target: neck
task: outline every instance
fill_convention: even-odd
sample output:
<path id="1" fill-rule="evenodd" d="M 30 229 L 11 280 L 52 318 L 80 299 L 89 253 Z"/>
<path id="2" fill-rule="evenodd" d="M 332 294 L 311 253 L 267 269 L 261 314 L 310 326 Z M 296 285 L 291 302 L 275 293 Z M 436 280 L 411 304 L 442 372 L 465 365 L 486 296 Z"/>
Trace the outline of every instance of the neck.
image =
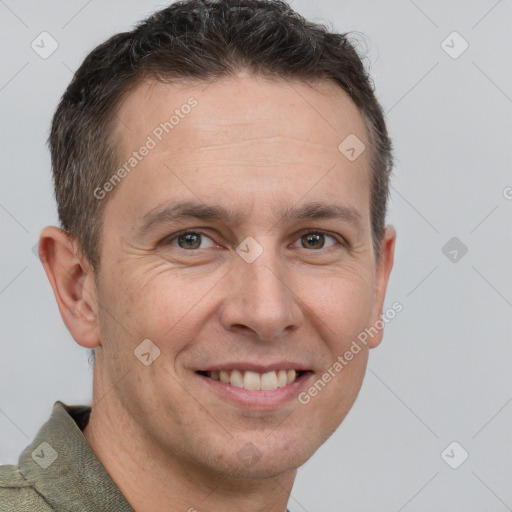
<path id="1" fill-rule="evenodd" d="M 89 422 L 84 431 L 84 436 L 100 461 L 134 510 L 138 512 L 198 512 L 205 510 L 212 512 L 238 511 L 253 512 L 286 512 L 286 507 L 296 474 L 296 469 L 277 476 L 264 479 L 238 479 L 232 474 L 223 474 L 189 460 L 183 454 L 170 452 L 152 444 L 150 437 L 139 430 L 137 424 L 116 398 L 115 392 L 106 393 L 112 387 L 100 386 L 95 378 L 93 405 Z"/>

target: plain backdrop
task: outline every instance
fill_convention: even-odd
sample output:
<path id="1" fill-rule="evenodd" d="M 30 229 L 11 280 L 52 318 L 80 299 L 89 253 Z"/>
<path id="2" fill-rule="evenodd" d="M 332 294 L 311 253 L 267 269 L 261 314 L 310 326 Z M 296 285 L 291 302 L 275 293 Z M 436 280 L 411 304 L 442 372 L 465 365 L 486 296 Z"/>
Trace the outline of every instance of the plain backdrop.
<path id="1" fill-rule="evenodd" d="M 340 428 L 299 472 L 289 505 L 292 512 L 343 511 L 490 512 L 512 510 L 512 278 L 511 265 L 512 235 L 512 66 L 512 0 L 411 1 L 295 0 L 291 5 L 307 18 L 327 23 L 337 31 L 354 31 L 386 113 L 396 156 L 388 221 L 398 232 L 395 262 L 385 307 L 398 300 L 404 308 L 386 328 L 383 344 L 371 352 L 368 370 L 358 400 Z M 91 398 L 91 373 L 87 351 L 77 346 L 62 323 L 50 286 L 34 250 L 41 227 L 57 223 L 47 142 L 50 122 L 60 96 L 87 53 L 114 33 L 130 29 L 133 23 L 166 4 L 152 1 L 41 1 L 0 0 L 0 116 L 1 166 L 0 209 L 1 235 L 0 268 L 1 350 L 0 357 L 0 463 L 16 463 L 19 454 L 48 417 L 55 399 L 70 403 L 88 403 Z M 31 45 L 45 31 L 59 47 L 44 59 Z"/>

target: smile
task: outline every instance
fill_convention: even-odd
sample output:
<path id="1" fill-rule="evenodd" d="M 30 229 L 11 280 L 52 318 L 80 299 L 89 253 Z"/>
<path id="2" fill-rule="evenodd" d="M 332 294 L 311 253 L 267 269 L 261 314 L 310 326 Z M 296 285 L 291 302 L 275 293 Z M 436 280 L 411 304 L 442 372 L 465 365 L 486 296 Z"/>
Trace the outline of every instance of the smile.
<path id="1" fill-rule="evenodd" d="M 272 391 L 289 385 L 296 381 L 305 371 L 291 369 L 285 370 L 274 370 L 263 373 L 248 370 L 246 371 L 234 369 L 235 370 L 205 371 L 198 371 L 199 374 L 209 378 L 238 388 L 242 388 L 253 391 L 261 390 L 264 391 Z"/>

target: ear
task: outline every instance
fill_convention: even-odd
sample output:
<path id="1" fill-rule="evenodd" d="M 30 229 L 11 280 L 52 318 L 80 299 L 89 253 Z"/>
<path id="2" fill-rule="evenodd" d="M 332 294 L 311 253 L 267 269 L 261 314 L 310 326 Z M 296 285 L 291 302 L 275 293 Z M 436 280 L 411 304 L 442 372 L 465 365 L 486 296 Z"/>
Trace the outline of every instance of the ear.
<path id="1" fill-rule="evenodd" d="M 54 293 L 62 319 L 72 336 L 78 344 L 88 348 L 94 348 L 101 345 L 98 326 L 97 305 L 97 295 L 93 272 L 88 261 L 79 250 L 77 241 L 63 230 L 50 225 L 42 230 L 39 241 L 39 255 Z"/>
<path id="2" fill-rule="evenodd" d="M 396 237 L 396 232 L 392 226 L 386 226 L 383 238 L 381 242 L 379 260 L 376 269 L 375 291 L 374 306 L 372 316 L 372 321 L 371 325 L 374 326 L 381 318 L 386 291 L 389 278 L 393 266 Z M 376 334 L 369 339 L 369 348 L 374 348 L 378 346 L 382 340 L 383 336 L 383 330 L 381 327 Z"/>

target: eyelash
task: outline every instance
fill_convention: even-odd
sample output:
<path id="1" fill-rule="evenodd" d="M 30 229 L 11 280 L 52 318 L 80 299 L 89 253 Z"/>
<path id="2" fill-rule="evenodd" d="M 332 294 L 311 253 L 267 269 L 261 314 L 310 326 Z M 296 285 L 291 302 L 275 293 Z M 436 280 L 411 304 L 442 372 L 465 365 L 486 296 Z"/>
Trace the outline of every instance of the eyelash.
<path id="1" fill-rule="evenodd" d="M 332 238 L 341 246 L 348 249 L 348 244 L 344 238 L 338 235 L 319 229 L 310 228 L 300 232 L 296 241 L 305 236 L 311 234 L 321 234 Z M 206 237 L 213 241 L 211 237 L 207 233 L 200 229 L 189 229 L 178 232 L 163 239 L 158 245 L 173 245 L 172 242 L 182 235 L 190 234 L 198 234 Z M 316 250 L 312 248 L 311 252 L 317 252 L 331 250 L 337 245 L 333 245 L 333 246 Z M 196 252 L 200 249 L 184 249 L 176 245 L 177 248 L 189 252 Z"/>

